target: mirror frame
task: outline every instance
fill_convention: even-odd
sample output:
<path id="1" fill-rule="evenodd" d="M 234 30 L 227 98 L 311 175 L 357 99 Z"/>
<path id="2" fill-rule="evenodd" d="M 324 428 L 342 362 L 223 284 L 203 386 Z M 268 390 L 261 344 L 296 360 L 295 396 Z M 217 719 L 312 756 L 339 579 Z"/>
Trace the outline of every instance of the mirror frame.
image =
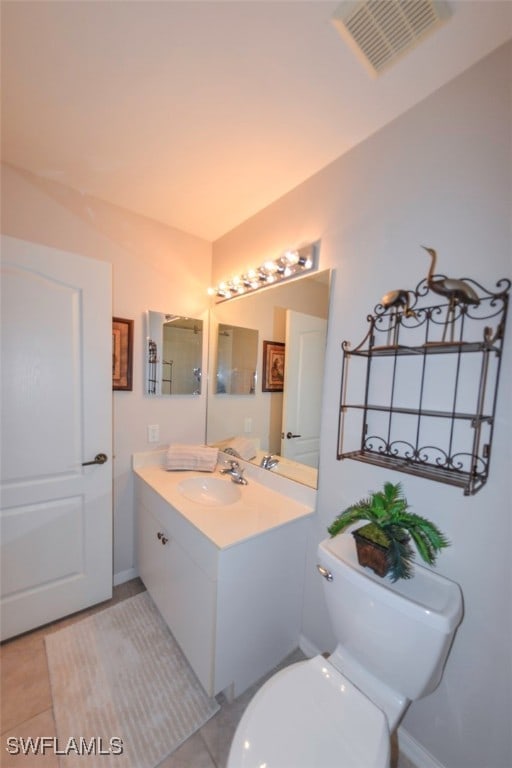
<path id="1" fill-rule="evenodd" d="M 206 388 L 202 383 L 204 367 L 205 338 L 208 338 L 208 324 L 201 318 L 193 318 L 189 316 L 160 312 L 153 310 L 146 310 L 146 334 L 144 351 L 145 359 L 145 371 L 144 394 L 153 397 L 176 397 L 191 396 L 198 397 Z M 165 364 L 173 366 L 174 358 L 168 364 L 163 360 L 165 328 L 174 321 L 183 323 L 176 328 L 189 329 L 201 334 L 201 343 L 194 358 L 198 365 L 192 367 L 193 376 L 197 385 L 188 392 L 162 392 L 163 385 L 167 380 L 163 378 L 162 366 Z M 158 342 L 153 338 L 157 321 L 158 323 Z M 157 348 L 161 343 L 161 350 Z M 169 382 L 173 381 L 171 376 Z"/>
<path id="2" fill-rule="evenodd" d="M 263 296 L 272 296 L 278 288 L 284 302 L 269 300 L 276 308 L 281 304 L 284 322 L 285 307 L 308 312 L 308 308 L 303 304 L 284 301 L 290 291 L 296 291 L 296 287 L 305 281 L 322 283 L 326 286 L 318 291 L 322 295 L 323 312 L 313 310 L 309 313 L 326 317 L 328 333 L 333 273 L 332 269 L 326 269 L 255 292 L 213 305 L 210 310 L 209 361 L 209 369 L 211 373 L 208 384 L 205 441 L 220 448 L 235 437 L 243 436 L 251 440 L 255 419 L 259 425 L 261 421 L 260 415 L 261 407 L 265 408 L 267 414 L 264 418 L 270 423 L 270 410 L 273 409 L 273 420 L 281 425 L 281 417 L 283 392 L 262 392 L 263 342 L 273 338 L 275 334 L 267 329 L 273 325 L 273 320 L 266 319 L 265 331 L 255 320 L 258 316 L 257 305 L 251 304 L 250 317 L 243 317 L 249 302 L 264 302 Z M 224 411 L 227 418 L 223 418 L 214 398 L 225 396 L 214 394 L 215 384 L 216 339 L 218 324 L 243 325 L 258 329 L 259 335 L 256 394 L 255 406 L 248 406 L 252 399 L 245 396 L 233 396 L 229 398 L 229 410 Z M 313 488 L 317 487 L 317 469 L 293 461 L 294 467 L 285 467 L 286 459 L 272 471 Z M 258 438 L 253 438 L 259 453 L 253 462 L 258 464 L 262 454 Z M 280 335 L 276 333 L 276 338 L 284 338 L 284 330 Z M 254 408 L 254 414 L 248 411 L 250 407 Z"/>

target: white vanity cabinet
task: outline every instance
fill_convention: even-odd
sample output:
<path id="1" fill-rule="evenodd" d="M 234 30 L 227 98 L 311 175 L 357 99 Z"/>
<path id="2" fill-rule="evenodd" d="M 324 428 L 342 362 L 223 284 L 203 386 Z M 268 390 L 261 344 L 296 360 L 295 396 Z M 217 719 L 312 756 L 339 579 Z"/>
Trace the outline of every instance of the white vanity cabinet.
<path id="1" fill-rule="evenodd" d="M 307 533 L 313 509 L 302 507 L 302 513 L 286 522 L 223 546 L 219 545 L 166 499 L 160 486 L 158 492 L 142 470 L 136 477 L 137 519 L 137 562 L 140 576 L 207 693 L 211 695 L 224 691 L 230 696 L 236 696 L 269 671 L 299 644 Z M 199 512 L 211 526 L 209 516 L 224 515 L 224 526 L 228 515 L 244 515 L 243 504 L 236 503 L 228 512 L 206 507 Z M 287 500 L 279 494 L 274 494 L 276 504 L 286 504 Z"/>
<path id="2" fill-rule="evenodd" d="M 176 510 L 160 510 L 162 502 L 151 489 L 142 489 L 137 508 L 137 554 L 139 575 L 197 675 L 206 691 L 211 692 L 213 682 L 211 664 L 214 645 L 216 598 L 216 584 L 184 547 L 179 536 L 174 535 Z M 192 532 L 195 538 L 200 537 L 199 532 Z M 166 522 L 161 522 L 162 516 Z"/>

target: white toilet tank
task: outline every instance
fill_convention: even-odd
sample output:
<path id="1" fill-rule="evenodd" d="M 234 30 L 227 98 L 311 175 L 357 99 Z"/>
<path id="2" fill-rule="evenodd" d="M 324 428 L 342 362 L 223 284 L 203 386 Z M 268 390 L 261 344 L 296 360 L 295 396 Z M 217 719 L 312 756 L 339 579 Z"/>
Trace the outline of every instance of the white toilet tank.
<path id="1" fill-rule="evenodd" d="M 321 542 L 318 549 L 318 564 L 327 571 L 324 584 L 327 603 L 338 645 L 331 659 L 335 665 L 338 658 L 350 678 L 350 665 L 362 667 L 370 675 L 407 699 L 416 700 L 433 691 L 439 684 L 455 631 L 462 618 L 463 606 L 460 587 L 454 582 L 416 564 L 413 578 L 393 583 L 388 577 L 382 578 L 358 564 L 353 537 L 348 533 Z"/>

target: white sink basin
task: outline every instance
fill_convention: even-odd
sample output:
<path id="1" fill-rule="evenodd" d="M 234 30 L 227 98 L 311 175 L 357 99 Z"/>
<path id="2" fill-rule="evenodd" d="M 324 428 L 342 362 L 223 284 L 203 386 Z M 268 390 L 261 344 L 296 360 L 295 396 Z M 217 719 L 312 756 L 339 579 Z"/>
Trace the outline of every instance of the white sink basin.
<path id="1" fill-rule="evenodd" d="M 210 506 L 219 506 L 231 504 L 240 499 L 241 495 L 239 487 L 232 483 L 230 480 L 217 477 L 194 477 L 185 479 L 178 484 L 178 488 L 182 495 L 191 500 L 198 503 Z"/>

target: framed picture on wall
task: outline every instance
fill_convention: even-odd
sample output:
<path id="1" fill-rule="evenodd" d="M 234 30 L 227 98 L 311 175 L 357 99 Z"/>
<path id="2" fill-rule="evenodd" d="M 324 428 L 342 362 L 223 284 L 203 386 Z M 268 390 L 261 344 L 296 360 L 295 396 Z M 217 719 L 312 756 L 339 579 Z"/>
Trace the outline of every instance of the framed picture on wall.
<path id="1" fill-rule="evenodd" d="M 285 360 L 285 343 L 279 342 L 263 341 L 263 365 L 262 388 L 262 392 L 283 392 Z"/>
<path id="2" fill-rule="evenodd" d="M 113 317 L 112 322 L 112 376 L 113 390 L 121 390 L 132 391 L 133 344 L 133 332 L 134 320 Z"/>

